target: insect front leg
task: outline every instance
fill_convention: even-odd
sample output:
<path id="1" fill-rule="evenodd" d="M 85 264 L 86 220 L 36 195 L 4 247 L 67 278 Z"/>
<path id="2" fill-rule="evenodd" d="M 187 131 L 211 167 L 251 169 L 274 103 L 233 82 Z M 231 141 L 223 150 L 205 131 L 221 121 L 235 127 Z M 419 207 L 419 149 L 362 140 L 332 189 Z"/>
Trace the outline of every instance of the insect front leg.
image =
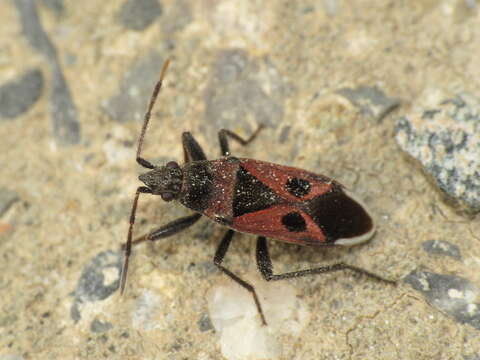
<path id="1" fill-rule="evenodd" d="M 168 237 L 176 234 L 186 229 L 196 223 L 203 215 L 196 213 L 195 214 L 177 219 L 166 224 L 158 228 L 153 230 L 146 234 L 132 241 L 132 247 L 146 241 L 154 241 Z"/>
<path id="2" fill-rule="evenodd" d="M 258 268 L 265 280 L 269 281 L 274 280 L 279 280 L 300 277 L 315 274 L 322 274 L 336 271 L 349 270 L 365 275 L 376 280 L 395 285 L 398 283 L 393 280 L 385 278 L 379 275 L 375 274 L 363 269 L 352 265 L 346 264 L 342 262 L 326 266 L 280 274 L 273 274 L 273 268 L 265 237 L 259 236 L 257 240 L 256 256 Z"/>
<path id="3" fill-rule="evenodd" d="M 130 224 L 127 241 L 125 245 L 122 248 L 125 254 L 121 277 L 120 288 L 121 294 L 123 294 L 125 287 L 128 269 L 129 259 L 132 246 L 138 245 L 138 244 L 148 240 L 153 241 L 171 236 L 184 230 L 198 221 L 202 215 L 197 213 L 192 215 L 180 218 L 164 225 L 132 241 L 133 231 L 133 227 L 135 220 L 135 216 L 139 193 L 147 193 L 151 191 L 148 188 L 140 187 L 137 191 L 132 209 L 132 213 L 130 219 Z"/>
<path id="4" fill-rule="evenodd" d="M 124 261 L 120 281 L 120 293 L 123 294 L 126 282 L 127 275 L 128 271 L 129 258 L 131 254 L 132 242 L 133 230 L 133 226 L 135 222 L 135 217 L 140 193 L 151 193 L 151 189 L 147 187 L 142 186 L 137 188 L 136 192 L 132 206 L 130 217 L 128 234 L 127 236 L 127 240 L 124 246 Z"/>
<path id="5" fill-rule="evenodd" d="M 241 286 L 251 293 L 253 297 L 259 313 L 262 320 L 263 325 L 267 325 L 263 312 L 262 308 L 255 290 L 253 286 L 248 283 L 240 278 L 222 265 L 223 260 L 228 250 L 229 246 L 234 234 L 234 230 L 228 230 L 224 236 L 215 254 L 214 260 L 214 264 L 224 273 Z"/>
<path id="6" fill-rule="evenodd" d="M 227 137 L 229 137 L 240 143 L 240 144 L 244 146 L 248 144 L 255 139 L 259 132 L 264 128 L 264 124 L 260 124 L 256 131 L 246 140 L 241 137 L 233 132 L 229 130 L 225 129 L 220 130 L 218 134 L 222 156 L 230 156 L 229 146 Z"/>
<path id="7" fill-rule="evenodd" d="M 138 201 L 140 193 L 151 193 L 150 189 L 146 187 L 139 187 L 136 192 L 130 217 L 130 221 L 127 239 L 127 242 L 121 247 L 124 251 L 124 261 L 122 269 L 120 284 L 120 293 L 123 294 L 125 288 L 129 262 L 132 247 L 140 243 L 148 240 L 152 241 L 171 236 L 184 230 L 198 221 L 202 215 L 197 213 L 192 215 L 180 218 L 164 225 L 132 241 L 133 235 L 133 226 L 135 222 L 135 218 Z"/>
<path id="8" fill-rule="evenodd" d="M 182 143 L 184 151 L 184 157 L 185 163 L 192 161 L 207 160 L 206 156 L 202 148 L 191 134 L 190 132 L 184 132 L 182 135 Z"/>

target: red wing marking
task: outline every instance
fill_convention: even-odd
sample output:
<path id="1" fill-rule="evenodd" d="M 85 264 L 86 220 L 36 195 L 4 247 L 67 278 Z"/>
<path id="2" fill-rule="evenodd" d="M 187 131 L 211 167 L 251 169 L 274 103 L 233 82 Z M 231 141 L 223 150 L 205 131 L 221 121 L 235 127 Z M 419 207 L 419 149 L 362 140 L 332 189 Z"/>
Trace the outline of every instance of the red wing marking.
<path id="1" fill-rule="evenodd" d="M 279 204 L 266 209 L 242 215 L 233 219 L 232 228 L 239 231 L 263 236 L 301 245 L 307 245 L 314 246 L 327 245 L 325 236 L 321 230 L 307 213 L 288 204 Z M 301 222 L 301 226 L 304 225 L 304 229 L 289 230 L 288 222 L 284 221 L 286 217 L 293 217 L 293 225 L 295 226 L 295 218 Z"/>
<path id="2" fill-rule="evenodd" d="M 312 199 L 331 190 L 334 184 L 340 185 L 328 177 L 316 174 L 297 168 L 279 165 L 271 163 L 250 159 L 241 158 L 240 161 L 241 166 L 247 170 L 252 175 L 271 189 L 279 196 L 289 202 L 296 203 Z M 295 196 L 289 188 L 288 184 L 293 180 L 297 185 L 299 181 L 303 184 L 307 184 L 306 189 L 302 189 L 307 193 Z"/>

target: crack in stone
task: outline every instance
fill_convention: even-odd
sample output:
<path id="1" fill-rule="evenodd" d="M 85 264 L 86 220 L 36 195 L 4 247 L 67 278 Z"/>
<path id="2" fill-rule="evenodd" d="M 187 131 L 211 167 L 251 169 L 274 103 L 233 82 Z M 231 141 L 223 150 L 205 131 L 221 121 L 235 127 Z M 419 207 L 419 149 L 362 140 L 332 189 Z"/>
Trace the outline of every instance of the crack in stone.
<path id="1" fill-rule="evenodd" d="M 424 300 L 408 293 L 404 293 L 399 296 L 395 298 L 393 302 L 386 305 L 371 314 L 366 314 L 368 315 L 358 317 L 357 320 L 351 328 L 349 328 L 345 334 L 345 342 L 349 349 L 349 359 L 352 359 L 353 353 L 354 352 L 353 345 L 350 343 L 349 338 L 350 333 L 351 333 L 357 329 L 361 322 L 365 320 L 372 320 L 376 318 L 379 314 L 384 312 L 393 306 L 395 306 L 405 297 L 410 297 L 415 299 L 419 301 Z M 395 347 L 394 342 L 388 337 L 391 344 Z"/>

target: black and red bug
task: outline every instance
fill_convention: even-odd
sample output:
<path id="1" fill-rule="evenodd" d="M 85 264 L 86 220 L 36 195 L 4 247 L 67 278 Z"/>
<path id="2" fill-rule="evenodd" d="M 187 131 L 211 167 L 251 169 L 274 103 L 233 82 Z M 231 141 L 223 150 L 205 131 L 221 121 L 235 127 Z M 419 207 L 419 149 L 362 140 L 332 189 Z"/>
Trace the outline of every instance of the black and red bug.
<path id="1" fill-rule="evenodd" d="M 223 238 L 214 256 L 214 264 L 224 273 L 252 294 L 263 323 L 267 324 L 254 287 L 224 267 L 222 263 L 235 231 L 258 235 L 256 253 L 258 268 L 266 281 L 277 280 L 349 269 L 386 282 L 395 283 L 363 269 L 342 262 L 327 266 L 274 275 L 266 241 L 266 237 L 294 244 L 313 246 L 340 245 L 352 245 L 368 241 L 375 233 L 375 224 L 364 205 L 341 184 L 330 178 L 300 169 L 256 160 L 231 156 L 228 141 L 228 137 L 245 146 L 254 139 L 262 128 L 261 125 L 247 141 L 229 130 L 222 129 L 218 134 L 222 156 L 219 160 L 208 160 L 199 144 L 189 132 L 183 132 L 182 139 L 185 162 L 182 166 L 173 161 L 159 168 L 140 156 L 145 134 L 152 110 L 169 64 L 167 59 L 162 69 L 160 79 L 156 85 L 147 110 L 138 144 L 136 160 L 142 166 L 151 170 L 138 177 L 146 185 L 138 187 L 133 203 L 127 240 L 125 247 L 125 257 L 121 279 L 121 293 L 125 288 L 129 258 L 132 246 L 148 240 L 152 241 L 171 236 L 189 227 L 205 216 L 229 228 Z M 196 213 L 168 223 L 132 241 L 132 232 L 140 192 L 160 196 L 165 201 L 177 201 Z"/>

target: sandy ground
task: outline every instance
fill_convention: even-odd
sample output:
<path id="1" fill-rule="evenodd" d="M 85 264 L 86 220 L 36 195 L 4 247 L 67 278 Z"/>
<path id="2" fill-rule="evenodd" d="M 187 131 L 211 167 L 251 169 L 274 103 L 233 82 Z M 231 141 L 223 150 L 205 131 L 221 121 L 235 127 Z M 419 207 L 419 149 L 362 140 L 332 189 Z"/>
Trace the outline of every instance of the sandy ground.
<path id="1" fill-rule="evenodd" d="M 252 359 L 263 358 L 277 359 L 480 359 L 480 294 L 480 222 L 451 208 L 416 164 L 403 154 L 394 139 L 395 121 L 433 91 L 480 93 L 480 14 L 477 2 L 464 0 L 380 1 L 369 0 L 279 1 L 163 0 L 159 6 L 144 0 L 135 5 L 122 1 L 38 1 L 0 1 L 0 83 L 17 82 L 13 99 L 0 100 L 16 108 L 0 119 L 0 257 L 0 359 Z M 191 131 L 212 159 L 219 155 L 216 132 L 225 126 L 247 137 L 260 122 L 268 126 L 248 148 L 232 145 L 233 154 L 300 167 L 331 176 L 352 189 L 367 204 L 378 223 L 378 232 L 370 243 L 348 249 L 314 249 L 269 242 L 277 273 L 341 260 L 393 279 L 407 279 L 395 287 L 346 272 L 293 280 L 282 286 L 292 299 L 261 297 L 277 325 L 261 330 L 258 317 L 237 331 L 222 331 L 212 319 L 212 296 L 231 284 L 212 264 L 215 247 L 225 230 L 203 219 L 195 226 L 173 238 L 135 248 L 126 294 L 120 298 L 117 291 L 121 256 L 120 247 L 126 237 L 130 209 L 141 168 L 135 164 L 136 143 L 149 94 L 166 57 L 173 59 L 147 137 L 144 156 L 161 165 L 166 160 L 183 161 L 180 132 Z M 255 269 L 253 236 L 238 234 L 225 264 L 265 293 L 269 291 Z M 137 235 L 190 212 L 177 204 L 166 204 L 158 197 L 142 196 L 137 217 Z M 337 92 L 341 89 L 376 88 L 385 98 L 377 108 L 355 105 Z M 441 294 L 427 290 L 430 280 L 453 287 L 444 290 L 453 298 L 468 298 L 467 314 L 459 314 Z M 249 331 L 265 337 L 270 352 L 229 348 L 233 342 L 248 341 Z M 440 241 L 457 249 L 453 252 L 428 251 L 431 241 Z M 20 78 L 33 69 L 37 71 L 23 83 Z M 281 324 L 283 314 L 294 317 Z M 420 292 L 415 280 L 425 287 Z"/>

